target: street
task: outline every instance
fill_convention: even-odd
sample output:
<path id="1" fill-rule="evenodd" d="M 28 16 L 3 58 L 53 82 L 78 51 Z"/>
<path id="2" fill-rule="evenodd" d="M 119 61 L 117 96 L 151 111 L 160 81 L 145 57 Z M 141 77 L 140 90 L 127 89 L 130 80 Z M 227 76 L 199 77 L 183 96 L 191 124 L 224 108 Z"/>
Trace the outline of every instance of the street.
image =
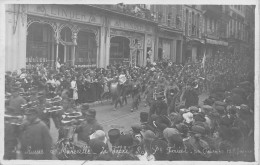
<path id="1" fill-rule="evenodd" d="M 139 118 L 140 112 L 149 112 L 149 107 L 147 106 L 145 107 L 143 102 L 139 105 L 139 109 L 133 112 L 129 111 L 131 110 L 132 99 L 128 97 L 128 104 L 122 107 L 119 106 L 117 110 L 115 111 L 113 110 L 113 106 L 108 102 L 102 103 L 104 104 L 95 105 L 91 107 L 95 109 L 97 113 L 96 116 L 97 120 L 102 126 L 105 132 L 107 133 L 110 129 L 115 128 L 120 129 L 122 132 L 129 131 L 134 123 L 139 123 L 140 117 Z M 57 141 L 58 137 L 58 132 L 54 125 L 53 121 L 51 119 L 51 126 L 50 130 L 53 140 L 54 144 Z M 199 105 L 201 105 L 203 101 L 204 100 L 205 100 L 207 96 L 206 94 L 203 94 L 199 96 Z"/>

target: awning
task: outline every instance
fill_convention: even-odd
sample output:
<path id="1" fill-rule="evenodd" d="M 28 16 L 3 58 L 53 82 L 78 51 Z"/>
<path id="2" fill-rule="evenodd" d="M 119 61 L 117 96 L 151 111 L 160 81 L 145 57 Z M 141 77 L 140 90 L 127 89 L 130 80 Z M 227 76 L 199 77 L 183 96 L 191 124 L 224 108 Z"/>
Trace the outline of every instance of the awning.
<path id="1" fill-rule="evenodd" d="M 224 46 L 228 46 L 228 42 L 223 41 L 219 40 L 206 39 L 206 43 L 208 44 L 219 45 Z"/>

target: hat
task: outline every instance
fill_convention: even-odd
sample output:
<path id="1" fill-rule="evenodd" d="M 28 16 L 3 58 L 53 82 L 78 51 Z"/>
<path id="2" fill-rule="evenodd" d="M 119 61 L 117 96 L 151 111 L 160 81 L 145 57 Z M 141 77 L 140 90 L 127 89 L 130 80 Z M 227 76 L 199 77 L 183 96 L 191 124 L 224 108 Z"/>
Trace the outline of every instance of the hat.
<path id="1" fill-rule="evenodd" d="M 16 86 L 13 86 L 11 89 L 12 92 L 19 92 L 20 91 L 20 87 Z"/>
<path id="2" fill-rule="evenodd" d="M 183 115 L 184 120 L 185 118 L 186 123 L 191 123 L 193 120 L 193 114 L 190 112 L 185 113 Z"/>
<path id="3" fill-rule="evenodd" d="M 179 131 L 177 129 L 173 128 L 166 128 L 165 130 L 164 128 L 163 135 L 165 139 L 169 139 L 172 135 L 179 134 Z"/>
<path id="4" fill-rule="evenodd" d="M 238 110 L 239 109 L 235 106 L 231 106 L 228 108 L 228 112 L 231 114 L 236 114 Z"/>
<path id="5" fill-rule="evenodd" d="M 106 148 L 106 144 L 98 139 L 92 139 L 89 141 L 89 145 L 93 153 L 98 154 L 99 154 Z"/>
<path id="6" fill-rule="evenodd" d="M 124 134 L 126 135 L 121 135 L 118 140 L 119 144 L 118 142 L 119 146 L 125 146 L 129 147 L 133 145 L 133 139 L 132 135 L 128 134 Z"/>
<path id="7" fill-rule="evenodd" d="M 242 96 L 241 96 L 237 94 L 233 94 L 230 99 L 234 105 L 238 105 L 238 106 L 242 104 L 243 104 L 244 100 L 243 100 Z"/>
<path id="8" fill-rule="evenodd" d="M 225 107 L 221 106 L 216 106 L 215 108 L 219 114 L 224 114 L 225 112 Z"/>
<path id="9" fill-rule="evenodd" d="M 154 141 L 152 140 L 156 139 L 156 137 L 155 133 L 150 130 L 145 130 L 147 131 L 142 131 L 140 132 L 144 140 Z"/>
<path id="10" fill-rule="evenodd" d="M 226 103 L 221 101 L 215 101 L 215 106 L 224 106 L 225 108 L 226 104 Z"/>
<path id="11" fill-rule="evenodd" d="M 239 106 L 241 107 L 240 108 L 239 113 L 243 113 L 244 114 L 250 113 L 250 109 L 248 105 L 243 104 Z"/>
<path id="12" fill-rule="evenodd" d="M 220 121 L 220 125 L 229 126 L 231 126 L 233 123 L 232 119 L 227 116 L 223 117 Z"/>
<path id="13" fill-rule="evenodd" d="M 199 112 L 199 108 L 195 107 L 196 106 L 192 106 L 190 107 L 189 108 L 190 112 L 194 113 L 195 112 Z"/>
<path id="14" fill-rule="evenodd" d="M 96 115 L 96 110 L 94 109 L 89 109 L 85 111 L 85 114 L 91 116 L 95 117 Z"/>
<path id="15" fill-rule="evenodd" d="M 38 97 L 42 97 L 46 94 L 42 91 L 40 91 L 39 93 L 38 91 L 38 96 L 36 97 L 40 98 Z"/>
<path id="16" fill-rule="evenodd" d="M 140 112 L 140 121 L 143 122 L 147 122 L 148 120 L 149 114 L 146 112 Z"/>
<path id="17" fill-rule="evenodd" d="M 195 114 L 193 118 L 194 118 L 195 121 L 205 122 L 206 121 L 205 117 L 206 116 L 201 113 L 197 113 L 199 114 Z"/>
<path id="18" fill-rule="evenodd" d="M 204 127 L 198 125 L 194 125 L 194 127 L 193 125 L 190 132 L 193 133 L 197 134 L 201 134 L 201 135 L 205 133 L 206 131 Z"/>
<path id="19" fill-rule="evenodd" d="M 135 124 L 131 126 L 132 129 L 134 133 L 140 133 L 141 129 L 142 131 L 142 126 L 139 124 Z"/>
<path id="20" fill-rule="evenodd" d="M 212 106 L 214 103 L 214 99 L 206 98 L 208 99 L 206 99 L 203 101 L 204 105 L 208 105 Z"/>
<path id="21" fill-rule="evenodd" d="M 30 115 L 34 114 L 37 115 L 38 114 L 38 110 L 36 108 L 32 107 L 33 108 L 29 108 L 25 110 L 25 112 L 26 110 L 25 115 Z"/>
<path id="22" fill-rule="evenodd" d="M 184 134 L 186 134 L 189 130 L 188 126 L 186 124 L 182 123 L 178 124 L 177 123 L 176 127 L 178 131 Z"/>
<path id="23" fill-rule="evenodd" d="M 105 132 L 101 130 L 97 130 L 92 134 L 90 135 L 90 139 L 97 139 L 106 144 L 107 142 L 107 140 Z"/>
<path id="24" fill-rule="evenodd" d="M 81 111 L 85 111 L 89 110 L 89 104 L 82 104 L 81 109 Z"/>
<path id="25" fill-rule="evenodd" d="M 202 108 L 203 111 L 204 109 L 204 112 L 212 112 L 213 111 L 213 107 L 209 105 L 203 105 Z"/>
<path id="26" fill-rule="evenodd" d="M 110 129 L 108 132 L 108 134 L 109 140 L 112 145 L 119 139 L 120 135 L 120 130 L 118 129 Z"/>

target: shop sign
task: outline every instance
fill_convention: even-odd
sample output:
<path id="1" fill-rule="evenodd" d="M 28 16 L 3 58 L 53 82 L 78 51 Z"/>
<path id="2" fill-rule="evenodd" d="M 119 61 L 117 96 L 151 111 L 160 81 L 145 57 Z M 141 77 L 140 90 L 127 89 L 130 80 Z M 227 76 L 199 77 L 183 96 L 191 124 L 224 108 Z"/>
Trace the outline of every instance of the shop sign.
<path id="1" fill-rule="evenodd" d="M 59 5 L 50 5 L 40 4 L 38 5 L 28 5 L 28 14 L 33 14 L 47 16 L 56 18 L 60 18 L 78 21 L 92 23 L 101 24 L 102 21 L 101 16 L 100 16 L 93 14 L 87 13 L 86 11 L 76 10 L 76 9 L 69 6 Z"/>
<path id="2" fill-rule="evenodd" d="M 152 28 L 149 27 L 149 26 L 142 24 L 136 22 L 123 20 L 117 19 L 112 19 L 110 22 L 110 26 L 112 27 L 116 27 L 118 28 L 132 30 L 136 31 L 145 32 L 152 33 Z"/>
<path id="3" fill-rule="evenodd" d="M 211 44 L 224 46 L 228 46 L 228 43 L 224 41 L 216 40 L 206 39 L 206 43 Z"/>

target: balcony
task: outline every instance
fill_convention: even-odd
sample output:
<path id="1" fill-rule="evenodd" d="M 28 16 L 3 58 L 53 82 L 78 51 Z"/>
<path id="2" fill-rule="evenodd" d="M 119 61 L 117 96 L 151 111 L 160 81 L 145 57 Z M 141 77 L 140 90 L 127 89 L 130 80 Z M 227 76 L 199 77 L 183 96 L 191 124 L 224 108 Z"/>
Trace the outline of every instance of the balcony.
<path id="1" fill-rule="evenodd" d="M 204 14 L 211 17 L 218 19 L 221 18 L 222 14 L 222 10 L 221 5 L 202 5 L 202 11 L 203 9 L 205 13 Z"/>
<path id="2" fill-rule="evenodd" d="M 191 36 L 194 37 L 199 37 L 199 29 L 196 27 L 198 26 L 192 25 L 192 32 Z"/>
<path id="3" fill-rule="evenodd" d="M 219 35 L 218 32 L 214 31 L 212 31 L 208 29 L 204 35 L 206 37 L 212 39 L 219 39 Z"/>
<path id="4" fill-rule="evenodd" d="M 132 5 L 119 4 L 115 5 L 91 5 L 100 8 L 101 8 L 112 11 L 119 13 L 120 13 L 135 17 L 149 20 L 150 21 L 158 21 L 156 14 L 150 11 L 149 9 L 143 8 L 138 5 Z"/>
<path id="5" fill-rule="evenodd" d="M 122 13 L 122 14 L 141 19 L 145 20 L 152 21 L 166 27 L 180 30 L 182 29 L 181 20 L 180 16 L 178 14 L 174 16 L 172 16 L 169 12 L 169 15 L 164 15 L 160 12 L 153 12 L 148 9 L 144 8 L 143 8 L 139 5 L 134 5 L 136 4 L 130 5 L 119 4 L 115 5 L 90 5 L 92 6 L 118 13 L 118 14 Z"/>

